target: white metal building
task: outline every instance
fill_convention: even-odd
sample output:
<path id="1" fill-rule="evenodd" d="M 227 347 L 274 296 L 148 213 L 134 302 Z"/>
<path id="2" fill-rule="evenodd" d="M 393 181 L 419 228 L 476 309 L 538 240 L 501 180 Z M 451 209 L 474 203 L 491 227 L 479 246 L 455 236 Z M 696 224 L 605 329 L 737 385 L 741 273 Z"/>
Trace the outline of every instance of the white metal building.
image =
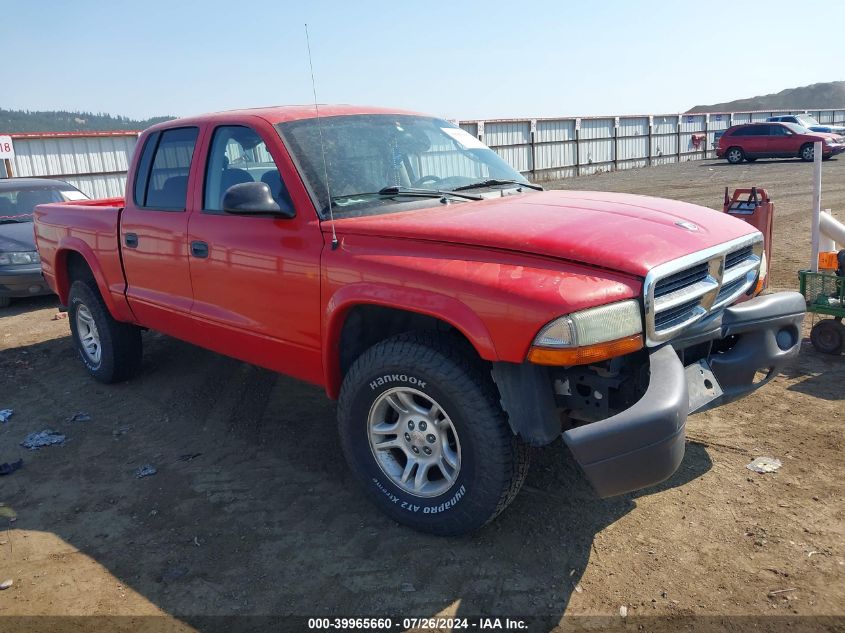
<path id="1" fill-rule="evenodd" d="M 10 133 L 14 146 L 14 158 L 10 161 L 13 177 L 37 177 L 56 178 L 68 182 L 94 198 L 124 196 L 126 174 L 139 133 L 135 131 L 116 131 L 112 132 L 63 132 L 41 133 Z M 9 177 L 5 170 L 0 160 L 0 177 Z"/>

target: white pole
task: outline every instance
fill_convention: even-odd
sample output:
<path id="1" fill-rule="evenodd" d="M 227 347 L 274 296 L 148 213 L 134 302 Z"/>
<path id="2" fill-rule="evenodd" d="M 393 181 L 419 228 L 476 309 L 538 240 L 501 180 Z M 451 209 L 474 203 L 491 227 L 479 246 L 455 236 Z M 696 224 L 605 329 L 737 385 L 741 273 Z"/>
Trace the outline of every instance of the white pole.
<path id="1" fill-rule="evenodd" d="M 822 252 L 832 252 L 837 250 L 836 243 L 833 238 L 821 230 L 821 226 L 823 219 L 820 215 L 820 230 L 819 251 Z M 826 215 L 832 217 L 831 209 L 825 209 L 821 212 Z"/>
<path id="2" fill-rule="evenodd" d="M 814 143 L 813 204 L 812 217 L 812 257 L 810 270 L 813 272 L 818 272 L 818 260 L 820 241 L 820 233 L 819 229 L 821 202 L 822 151 L 822 142 L 818 141 Z"/>

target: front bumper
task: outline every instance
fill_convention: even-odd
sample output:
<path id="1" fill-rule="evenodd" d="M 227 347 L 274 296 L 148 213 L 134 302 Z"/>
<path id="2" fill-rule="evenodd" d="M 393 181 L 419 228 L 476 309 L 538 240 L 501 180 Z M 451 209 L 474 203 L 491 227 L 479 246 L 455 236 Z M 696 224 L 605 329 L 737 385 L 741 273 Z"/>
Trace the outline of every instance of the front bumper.
<path id="1" fill-rule="evenodd" d="M 26 265 L 24 266 L 6 266 L 0 267 L 0 297 L 10 297 L 15 298 L 48 294 L 53 292 L 47 285 L 41 273 L 40 265 Z"/>
<path id="2" fill-rule="evenodd" d="M 801 293 L 783 292 L 758 297 L 715 314 L 685 331 L 684 335 L 649 353 L 650 376 L 645 395 L 631 407 L 609 418 L 567 430 L 562 437 L 596 491 L 602 497 L 617 495 L 661 482 L 673 474 L 683 458 L 685 441 L 684 428 L 689 413 L 708 409 L 745 396 L 772 379 L 787 360 L 797 355 L 801 341 L 800 329 L 805 310 L 805 301 Z M 732 342 L 725 352 L 712 352 L 705 358 L 684 367 L 678 352 L 699 344 L 717 341 Z M 754 382 L 761 371 L 766 373 L 764 379 Z"/>

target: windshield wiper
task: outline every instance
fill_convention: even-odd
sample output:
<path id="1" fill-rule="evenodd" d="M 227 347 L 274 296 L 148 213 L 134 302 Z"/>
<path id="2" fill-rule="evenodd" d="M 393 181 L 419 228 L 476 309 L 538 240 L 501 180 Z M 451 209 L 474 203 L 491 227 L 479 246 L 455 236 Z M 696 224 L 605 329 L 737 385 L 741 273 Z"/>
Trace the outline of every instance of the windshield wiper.
<path id="1" fill-rule="evenodd" d="M 476 188 L 488 187 L 500 185 L 516 185 L 520 187 L 526 187 L 534 190 L 543 191 L 543 187 L 535 184 L 513 180 L 493 179 L 486 180 L 457 187 L 451 191 L 461 191 Z"/>
<path id="2" fill-rule="evenodd" d="M 484 198 L 477 195 L 456 193 L 450 190 L 436 190 L 416 188 L 412 188 L 400 186 L 387 186 L 376 192 L 364 192 L 353 194 L 338 196 L 333 196 L 331 200 L 339 200 L 359 197 L 360 196 L 392 196 L 431 197 L 443 198 L 450 196 L 476 201 Z"/>
<path id="3" fill-rule="evenodd" d="M 467 194 L 461 194 L 457 193 L 453 190 L 435 190 L 419 188 L 413 188 L 401 186 L 388 186 L 381 189 L 377 192 L 380 195 L 405 195 L 429 197 L 434 197 L 453 196 L 471 200 L 483 200 L 482 196 Z"/>

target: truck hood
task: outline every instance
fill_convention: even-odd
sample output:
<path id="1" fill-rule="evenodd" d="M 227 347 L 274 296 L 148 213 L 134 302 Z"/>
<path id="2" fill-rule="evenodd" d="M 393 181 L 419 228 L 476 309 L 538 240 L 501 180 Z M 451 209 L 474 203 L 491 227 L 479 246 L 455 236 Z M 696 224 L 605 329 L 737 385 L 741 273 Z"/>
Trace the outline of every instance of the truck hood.
<path id="1" fill-rule="evenodd" d="M 0 252 L 35 251 L 34 232 L 33 223 L 30 221 L 25 222 L 5 223 L 0 224 Z"/>
<path id="2" fill-rule="evenodd" d="M 655 266 L 691 253 L 755 232 L 753 227 L 724 213 L 696 205 L 672 200 L 628 194 L 600 192 L 555 190 L 535 193 L 527 193 L 472 202 L 457 202 L 430 208 L 371 216 L 334 220 L 339 239 L 345 234 L 360 234 L 401 239 L 420 240 L 500 249 L 572 261 L 644 277 Z M 324 223 L 324 230 L 330 230 L 330 223 Z"/>

